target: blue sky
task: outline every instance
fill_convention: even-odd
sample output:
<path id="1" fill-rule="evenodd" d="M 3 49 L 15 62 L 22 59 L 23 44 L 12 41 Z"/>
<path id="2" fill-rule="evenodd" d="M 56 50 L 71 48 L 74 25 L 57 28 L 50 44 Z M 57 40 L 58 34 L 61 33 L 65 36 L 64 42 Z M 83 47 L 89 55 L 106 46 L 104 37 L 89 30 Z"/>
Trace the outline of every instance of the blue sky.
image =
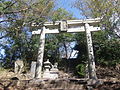
<path id="1" fill-rule="evenodd" d="M 69 12 L 73 14 L 73 16 L 79 19 L 83 19 L 84 17 L 81 15 L 79 10 L 73 6 L 73 5 L 76 0 L 57 0 L 56 4 L 58 5 L 56 6 L 57 8 L 61 7 L 64 8 Z"/>

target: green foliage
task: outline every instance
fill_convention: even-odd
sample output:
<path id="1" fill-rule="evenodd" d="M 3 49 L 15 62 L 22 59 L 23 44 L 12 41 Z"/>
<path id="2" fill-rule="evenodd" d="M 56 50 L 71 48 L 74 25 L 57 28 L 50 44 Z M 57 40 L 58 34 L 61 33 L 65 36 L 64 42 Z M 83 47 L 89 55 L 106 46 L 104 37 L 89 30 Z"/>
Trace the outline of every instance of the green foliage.
<path id="1" fill-rule="evenodd" d="M 93 40 L 94 46 L 98 46 L 96 47 L 94 47 L 96 60 L 97 64 L 103 65 L 106 66 L 114 66 L 118 63 L 120 63 L 120 40 L 115 38 L 108 38 L 109 34 L 107 32 L 103 31 L 99 32 L 97 32 L 95 33 L 93 38 L 95 38 Z"/>
<path id="2" fill-rule="evenodd" d="M 66 56 L 68 54 L 67 49 L 67 45 L 71 43 L 69 42 L 72 42 L 74 34 L 68 33 L 62 33 L 60 34 L 54 34 L 56 35 L 52 34 L 47 34 L 46 37 L 45 52 L 45 56 L 44 54 L 45 59 L 49 58 L 52 63 L 61 61 L 60 56 L 61 53 L 64 53 L 62 52 L 65 51 Z M 53 13 L 51 17 L 50 16 L 50 20 L 54 21 L 63 20 L 71 19 L 73 18 L 72 14 L 71 14 L 64 9 L 62 8 L 58 8 L 57 10 L 53 11 Z M 64 50 L 62 50 L 61 52 L 60 49 L 62 47 L 64 47 Z"/>
<path id="3" fill-rule="evenodd" d="M 120 60 L 120 54 L 119 56 L 120 52 L 120 41 L 114 40 L 115 39 L 108 41 L 104 42 L 101 46 L 100 44 L 100 49 L 96 52 L 97 56 L 97 58 L 102 59 L 104 59 L 104 61 L 108 61 L 108 64 L 109 66 L 116 65 L 116 62 L 117 64 Z"/>
<path id="4" fill-rule="evenodd" d="M 49 58 L 51 62 L 58 62 L 62 59 L 60 59 L 60 55 L 64 53 L 65 50 L 65 54 L 67 57 L 68 52 L 68 50 L 67 52 L 70 42 L 74 41 L 73 40 L 73 38 L 74 34 L 68 33 L 62 33 L 60 34 L 54 34 L 56 35 L 51 34 L 47 34 L 46 37 L 45 52 L 45 56 L 44 54 L 45 59 Z M 63 50 L 60 50 L 61 49 Z"/>
<path id="5" fill-rule="evenodd" d="M 110 17 L 113 13 L 118 12 L 119 12 L 119 4 L 120 2 L 117 0 L 112 1 L 114 0 L 76 0 L 75 4 L 74 5 L 74 6 L 83 12 L 81 13 L 87 17 L 94 17 L 94 18 L 103 16 L 108 17 Z"/>
<path id="6" fill-rule="evenodd" d="M 95 60 L 97 65 L 108 66 L 114 66 L 118 63 L 120 63 L 120 42 L 119 38 L 115 38 L 117 37 L 115 36 L 120 37 L 114 30 L 117 30 L 115 31 L 119 32 L 119 20 L 120 6 L 119 8 L 120 1 L 118 0 L 76 0 L 76 2 L 74 4 L 75 7 L 79 9 L 82 15 L 86 18 L 93 18 L 102 17 L 102 19 L 99 26 L 103 28 L 104 28 L 105 31 L 101 31 L 99 32 L 93 33 L 93 42 L 94 48 Z M 82 44 L 80 39 L 77 39 L 78 44 L 79 43 L 77 47 L 84 47 L 85 43 L 85 42 L 83 43 Z M 78 59 L 82 59 L 83 55 L 79 53 L 78 58 Z M 77 50 L 81 51 L 83 49 L 81 48 L 77 48 Z M 87 59 L 87 58 L 84 52 L 84 54 L 85 58 L 83 59 Z M 80 38 L 79 36 L 78 38 Z"/>
<path id="7" fill-rule="evenodd" d="M 83 64 L 78 64 L 76 67 L 77 73 L 82 77 L 86 76 L 85 75 L 85 65 Z"/>
<path id="8" fill-rule="evenodd" d="M 58 8 L 58 9 L 54 11 L 52 19 L 53 21 L 62 20 L 75 19 L 74 17 L 73 19 L 73 15 L 69 13 L 69 12 L 62 8 Z"/>
<path id="9" fill-rule="evenodd" d="M 29 64 L 32 60 L 36 60 L 37 58 L 37 53 L 39 45 L 39 37 L 37 36 L 32 37 L 31 32 L 34 30 L 36 30 L 36 28 L 31 27 L 31 23 L 34 22 L 44 23 L 48 18 L 49 17 L 49 13 L 52 12 L 53 6 L 54 8 L 54 4 L 53 0 L 41 0 L 33 1 L 29 2 L 29 0 L 22 0 L 24 1 L 18 0 L 3 0 L 1 1 L 0 2 L 0 20 L 1 18 L 0 25 L 0 29 L 3 36 L 0 36 L 0 39 L 3 39 L 1 43 L 1 47 L 5 50 L 5 55 L 4 59 L 3 59 L 5 63 L 5 67 L 11 67 L 12 64 L 13 66 L 13 62 L 11 61 L 17 60 L 15 59 L 19 58 L 23 59 L 25 62 L 29 62 Z"/>
<path id="10" fill-rule="evenodd" d="M 85 32 L 81 32 L 83 33 L 78 33 L 74 35 L 74 38 L 76 42 L 76 44 L 74 48 L 75 50 L 79 51 L 77 58 L 79 61 L 79 63 L 85 63 L 87 59 L 87 45 Z"/>
<path id="11" fill-rule="evenodd" d="M 32 36 L 31 33 L 34 30 L 38 30 L 38 27 L 31 27 L 31 23 L 35 22 L 37 23 L 41 23 L 41 27 L 45 21 L 51 21 L 49 20 L 55 21 L 57 20 L 68 19 L 72 18 L 72 14 L 69 14 L 65 9 L 61 8 L 55 10 L 54 7 L 54 0 L 37 0 L 33 1 L 27 0 L 1 0 L 0 7 L 0 14 L 2 22 L 1 20 L 0 23 L 0 29 L 3 36 L 0 36 L 0 39 L 6 39 L 4 40 L 6 41 L 2 40 L 1 46 L 5 51 L 5 55 L 4 59 L 6 63 L 9 63 L 9 65 L 8 64 L 4 64 L 7 65 L 4 67 L 11 67 L 10 65 L 13 65 L 13 61 L 19 58 L 23 59 L 25 62 L 29 63 L 34 60 L 37 60 L 39 43 L 39 36 Z M 69 37 L 73 34 L 64 34 L 62 35 L 50 35 L 46 36 L 45 56 L 45 58 L 52 58 L 54 60 L 58 60 L 59 56 L 59 43 L 63 43 L 62 37 L 63 38 L 64 36 L 64 42 L 69 40 L 70 39 L 65 37 Z"/>
<path id="12" fill-rule="evenodd" d="M 93 43 L 95 58 L 96 64 L 102 66 L 113 67 L 117 66 L 115 65 L 120 63 L 120 39 L 118 38 L 112 37 L 110 36 L 110 32 L 106 31 L 101 31 L 97 32 L 93 32 L 92 35 Z M 77 44 L 74 48 L 74 49 L 79 51 L 78 55 L 77 60 L 79 60 L 78 65 L 77 64 L 76 69 L 79 74 L 80 75 L 84 75 L 82 70 L 84 70 L 84 67 L 83 67 L 88 57 L 86 44 L 87 44 L 86 42 L 85 33 L 79 33 L 75 35 L 74 38 L 75 39 L 76 39 Z"/>
<path id="13" fill-rule="evenodd" d="M 120 25 L 119 22 L 120 18 L 119 13 L 120 13 L 120 9 L 119 4 L 120 4 L 120 0 L 76 0 L 76 1 L 74 5 L 74 6 L 79 9 L 83 16 L 85 16 L 87 18 L 95 18 L 102 17 L 101 23 L 100 24 L 102 28 L 103 26 L 105 30 L 111 31 L 111 34 L 115 34 L 113 35 L 120 37 L 114 30 L 118 30 L 116 31 L 119 32 L 119 28 L 118 25 Z"/>

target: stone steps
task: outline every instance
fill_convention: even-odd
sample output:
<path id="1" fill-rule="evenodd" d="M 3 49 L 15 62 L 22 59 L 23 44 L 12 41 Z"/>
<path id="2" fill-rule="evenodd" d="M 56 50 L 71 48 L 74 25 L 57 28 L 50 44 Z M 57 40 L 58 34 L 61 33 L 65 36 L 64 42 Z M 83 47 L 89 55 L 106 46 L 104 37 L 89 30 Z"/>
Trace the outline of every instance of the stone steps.
<path id="1" fill-rule="evenodd" d="M 11 90 L 86 90 L 87 86 L 87 84 L 85 80 L 83 79 L 76 79 L 70 78 L 72 79 L 64 79 L 48 80 L 43 80 L 39 79 L 38 81 L 38 79 L 34 80 L 11 80 L 1 81 L 0 79 L 0 88 L 1 90 L 5 90 L 4 88 Z M 120 81 L 116 81 L 116 82 L 111 81 L 101 80 L 105 83 L 99 86 L 94 88 L 102 87 L 101 88 L 103 89 L 96 89 L 99 90 L 103 90 L 105 86 L 106 87 L 107 86 L 113 88 L 113 86 L 114 85 L 115 87 L 114 88 L 116 88 L 117 85 L 118 87 L 120 85 Z M 2 88 L 4 89 L 1 89 Z"/>

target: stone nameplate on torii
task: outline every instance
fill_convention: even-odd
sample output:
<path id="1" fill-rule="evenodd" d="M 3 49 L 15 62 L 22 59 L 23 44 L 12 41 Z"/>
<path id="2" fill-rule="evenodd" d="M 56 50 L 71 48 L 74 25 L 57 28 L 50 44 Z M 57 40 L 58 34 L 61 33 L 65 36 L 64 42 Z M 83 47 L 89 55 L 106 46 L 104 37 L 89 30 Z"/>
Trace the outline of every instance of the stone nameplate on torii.
<path id="1" fill-rule="evenodd" d="M 100 29 L 100 27 L 96 27 L 94 26 L 99 24 L 97 23 L 99 23 L 101 19 L 99 18 L 96 18 L 94 19 L 77 20 L 70 20 L 64 21 L 66 20 L 61 21 L 51 22 L 45 22 L 42 28 L 37 31 L 33 31 L 32 33 L 33 35 L 36 34 L 40 34 L 40 45 L 38 53 L 37 65 L 36 68 L 37 66 L 36 71 L 36 78 L 41 78 L 42 67 L 43 61 L 44 50 L 45 42 L 45 34 L 47 34 L 52 33 L 50 34 L 61 33 L 66 32 L 70 33 L 85 32 L 86 32 L 87 45 L 88 49 L 88 58 L 89 56 L 88 63 L 88 78 L 91 79 L 97 79 L 95 67 L 94 54 L 93 50 L 92 41 L 91 32 L 99 31 Z M 39 25 L 34 24 L 31 26 L 34 26 L 35 28 L 35 26 L 39 27 Z"/>

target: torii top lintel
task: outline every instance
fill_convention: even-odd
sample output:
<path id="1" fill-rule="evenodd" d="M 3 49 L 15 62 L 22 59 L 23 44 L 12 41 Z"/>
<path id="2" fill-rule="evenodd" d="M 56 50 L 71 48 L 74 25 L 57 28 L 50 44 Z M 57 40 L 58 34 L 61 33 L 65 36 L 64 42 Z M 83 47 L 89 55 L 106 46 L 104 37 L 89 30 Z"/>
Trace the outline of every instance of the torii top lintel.
<path id="1" fill-rule="evenodd" d="M 49 22 L 45 22 L 43 26 L 47 27 L 46 28 L 45 34 L 46 33 L 58 33 L 62 31 L 69 32 L 84 32 L 85 31 L 84 26 L 85 24 L 89 24 L 90 25 L 89 29 L 90 27 L 90 31 L 96 31 L 100 30 L 100 27 L 95 27 L 95 25 L 97 25 L 101 20 L 101 18 L 94 18 L 96 19 L 91 19 L 77 20 L 65 20 L 61 21 Z M 40 34 L 38 33 L 42 30 L 37 30 L 39 31 L 33 31 L 32 34 Z M 33 26 L 36 27 L 34 26 L 39 27 L 39 24 L 37 24 L 33 23 L 32 26 Z"/>
<path id="2" fill-rule="evenodd" d="M 68 25 L 77 24 L 81 24 L 90 23 L 88 24 L 92 23 L 90 24 L 94 23 L 92 24 L 99 23 L 101 19 L 100 18 L 96 18 L 94 19 L 89 19 L 77 20 L 66 20 Z M 56 21 L 54 22 L 45 22 L 44 25 L 46 26 L 59 25 L 59 23 L 62 21 Z"/>

